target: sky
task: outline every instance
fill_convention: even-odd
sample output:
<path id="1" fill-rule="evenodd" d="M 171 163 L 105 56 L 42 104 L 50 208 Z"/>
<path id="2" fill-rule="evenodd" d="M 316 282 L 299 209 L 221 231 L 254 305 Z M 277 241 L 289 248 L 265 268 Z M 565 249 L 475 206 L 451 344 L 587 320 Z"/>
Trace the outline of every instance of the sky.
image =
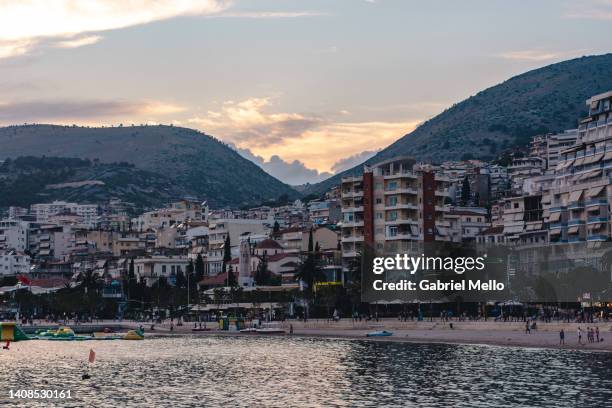
<path id="1" fill-rule="evenodd" d="M 427 0 L 106 0 L 0 0 L 0 125 L 40 123 L 103 125 L 158 123 L 195 128 L 217 137 L 276 177 L 292 185 L 319 181 L 365 160 L 453 104 L 522 72 L 563 60 L 612 51 L 612 0 Z"/>

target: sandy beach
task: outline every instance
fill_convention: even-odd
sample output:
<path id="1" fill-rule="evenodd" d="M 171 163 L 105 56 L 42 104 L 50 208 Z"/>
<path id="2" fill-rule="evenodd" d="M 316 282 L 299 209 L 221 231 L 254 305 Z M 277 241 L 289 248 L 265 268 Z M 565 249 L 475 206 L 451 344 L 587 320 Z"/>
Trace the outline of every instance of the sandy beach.
<path id="1" fill-rule="evenodd" d="M 323 320 L 295 321 L 286 321 L 279 324 L 289 333 L 290 324 L 293 327 L 293 336 L 320 337 L 382 341 L 430 343 L 483 344 L 503 346 L 536 347 L 612 352 L 612 322 L 606 322 L 589 324 L 550 322 L 552 323 L 537 323 L 537 329 L 525 334 L 524 322 L 502 322 L 486 321 L 472 322 L 468 321 L 458 322 L 423 321 L 401 322 L 395 319 L 382 319 L 378 322 L 353 322 L 350 318 L 336 322 Z M 143 324 L 148 335 L 188 334 L 205 335 L 254 336 L 251 334 L 244 334 L 239 332 L 218 330 L 218 325 L 213 322 L 206 323 L 209 331 L 194 332 L 192 323 L 186 323 L 181 326 L 174 325 L 174 329 L 170 332 L 170 323 L 165 321 L 163 325 L 155 325 L 155 331 L 149 331 L 150 324 Z M 601 341 L 597 343 L 587 343 L 586 327 L 599 327 Z M 393 336 L 388 337 L 368 338 L 365 334 L 377 330 L 393 331 Z M 559 333 L 562 328 L 565 332 L 565 345 L 559 345 Z M 583 329 L 582 344 L 578 343 L 577 327 Z M 138 327 L 139 323 L 121 322 L 127 326 Z"/>

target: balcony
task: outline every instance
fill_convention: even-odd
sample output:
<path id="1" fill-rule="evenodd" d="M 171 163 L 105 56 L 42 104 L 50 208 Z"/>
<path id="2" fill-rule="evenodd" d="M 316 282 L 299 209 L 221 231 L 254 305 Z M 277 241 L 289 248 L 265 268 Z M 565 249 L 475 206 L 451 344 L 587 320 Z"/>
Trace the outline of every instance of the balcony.
<path id="1" fill-rule="evenodd" d="M 385 221 L 385 225 L 394 225 L 409 224 L 418 225 L 418 220 L 409 218 L 407 219 L 397 218 L 399 219 L 389 219 Z"/>
<path id="2" fill-rule="evenodd" d="M 361 190 L 357 191 L 354 191 L 342 192 L 342 198 L 352 198 L 363 197 L 363 191 Z"/>
<path id="3" fill-rule="evenodd" d="M 576 219 L 572 219 L 574 220 L 569 220 L 567 223 L 568 226 L 579 225 L 583 225 L 585 223 L 584 220 Z"/>
<path id="4" fill-rule="evenodd" d="M 584 202 L 578 201 L 570 203 L 569 203 L 567 207 L 571 210 L 578 209 L 583 209 L 584 207 Z"/>
<path id="5" fill-rule="evenodd" d="M 588 217 L 587 222 L 588 224 L 601 223 L 608 223 L 609 219 L 606 217 Z"/>
<path id="6" fill-rule="evenodd" d="M 363 235 L 352 235 L 348 236 L 343 236 L 342 238 L 342 242 L 359 242 L 363 241 L 364 238 Z"/>
<path id="7" fill-rule="evenodd" d="M 558 206 L 556 207 L 550 207 L 549 212 L 560 212 L 567 209 L 567 207 L 563 206 Z"/>
<path id="8" fill-rule="evenodd" d="M 569 244 L 570 243 L 583 242 L 586 240 L 582 237 L 578 236 L 570 236 L 568 239 Z"/>
<path id="9" fill-rule="evenodd" d="M 403 188 L 389 189 L 385 189 L 384 193 L 385 195 L 404 194 L 408 194 L 417 195 L 418 193 L 416 189 L 408 187 L 401 187 Z"/>
<path id="10" fill-rule="evenodd" d="M 350 250 L 348 251 L 342 250 L 342 257 L 345 258 L 352 258 L 357 257 L 357 252 L 354 250 Z"/>
<path id="11" fill-rule="evenodd" d="M 364 208 L 363 206 L 353 206 L 349 207 L 343 207 L 341 211 L 342 213 L 355 212 L 363 212 Z"/>
<path id="12" fill-rule="evenodd" d="M 557 229 L 566 227 L 567 225 L 566 223 L 558 222 L 559 223 L 554 223 L 550 224 L 549 228 L 552 229 Z"/>
<path id="13" fill-rule="evenodd" d="M 412 210 L 418 210 L 418 207 L 416 203 L 396 203 L 392 205 L 388 203 L 385 207 L 386 210 L 399 210 L 403 209 Z"/>
<path id="14" fill-rule="evenodd" d="M 586 207 L 597 206 L 606 205 L 608 204 L 607 200 L 603 199 L 594 199 L 596 200 L 591 200 L 586 202 L 585 205 Z"/>
<path id="15" fill-rule="evenodd" d="M 353 227 L 363 227 L 364 225 L 364 221 L 362 220 L 352 220 L 350 221 L 342 221 L 342 227 L 350 228 Z"/>
<path id="16" fill-rule="evenodd" d="M 404 171 L 400 172 L 397 172 L 392 174 L 386 173 L 388 174 L 384 174 L 384 179 L 387 180 L 392 179 L 405 177 L 410 178 L 417 178 L 416 174 L 410 171 Z"/>
<path id="17" fill-rule="evenodd" d="M 417 235 L 413 235 L 409 233 L 397 233 L 396 235 L 390 236 L 386 236 L 386 240 L 392 241 L 393 240 L 419 240 L 419 236 Z"/>
<path id="18" fill-rule="evenodd" d="M 608 239 L 609 238 L 605 235 L 590 235 L 587 237 L 587 241 L 607 241 Z"/>

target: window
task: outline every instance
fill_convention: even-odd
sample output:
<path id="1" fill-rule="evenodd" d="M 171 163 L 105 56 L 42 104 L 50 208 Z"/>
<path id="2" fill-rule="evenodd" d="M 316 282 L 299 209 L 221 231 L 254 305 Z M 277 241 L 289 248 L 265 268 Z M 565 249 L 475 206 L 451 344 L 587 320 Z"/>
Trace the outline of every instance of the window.
<path id="1" fill-rule="evenodd" d="M 383 213 L 381 212 L 377 212 L 376 215 L 376 219 L 382 219 L 383 217 Z"/>
<path id="2" fill-rule="evenodd" d="M 518 207 L 519 209 L 519 203 L 515 202 L 513 206 L 513 208 L 517 209 Z"/>
<path id="3" fill-rule="evenodd" d="M 397 205 L 397 197 L 395 196 L 393 196 L 389 198 L 389 202 L 388 204 L 389 206 L 393 206 Z"/>
<path id="4" fill-rule="evenodd" d="M 389 215 L 388 219 L 391 221 L 393 221 L 397 220 L 397 212 L 395 211 L 391 211 L 390 213 L 389 211 Z"/>
<path id="5" fill-rule="evenodd" d="M 166 265 L 162 265 L 162 273 L 166 273 Z"/>
<path id="6" fill-rule="evenodd" d="M 392 181 L 387 184 L 387 190 L 396 190 L 397 188 L 397 183 L 396 181 Z"/>
<path id="7" fill-rule="evenodd" d="M 376 198 L 376 204 L 382 204 L 382 199 L 380 198 Z"/>

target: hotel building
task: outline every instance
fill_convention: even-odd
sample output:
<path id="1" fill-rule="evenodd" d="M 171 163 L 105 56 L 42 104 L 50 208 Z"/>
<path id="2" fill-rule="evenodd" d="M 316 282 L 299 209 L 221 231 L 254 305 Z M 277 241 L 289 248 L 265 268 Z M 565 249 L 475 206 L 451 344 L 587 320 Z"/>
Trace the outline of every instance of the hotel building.
<path id="1" fill-rule="evenodd" d="M 365 167 L 362 176 L 343 177 L 341 186 L 343 219 L 341 243 L 344 263 L 364 249 L 365 245 L 373 246 L 377 252 L 400 253 L 416 248 L 414 244 L 420 241 L 429 242 L 437 240 L 448 240 L 448 229 L 451 223 L 443 216 L 450 208 L 444 204 L 449 200 L 449 181 L 447 177 L 435 174 L 432 166 L 416 165 L 414 159 L 404 158 L 398 158 Z"/>
<path id="2" fill-rule="evenodd" d="M 589 115 L 579 123 L 577 143 L 572 147 L 563 151 L 556 169 L 556 176 L 551 189 L 551 205 L 549 218 L 551 242 L 607 241 L 610 236 L 610 215 L 609 198 L 612 194 L 612 186 L 610 181 L 612 176 L 612 91 L 590 97 L 587 101 Z"/>

